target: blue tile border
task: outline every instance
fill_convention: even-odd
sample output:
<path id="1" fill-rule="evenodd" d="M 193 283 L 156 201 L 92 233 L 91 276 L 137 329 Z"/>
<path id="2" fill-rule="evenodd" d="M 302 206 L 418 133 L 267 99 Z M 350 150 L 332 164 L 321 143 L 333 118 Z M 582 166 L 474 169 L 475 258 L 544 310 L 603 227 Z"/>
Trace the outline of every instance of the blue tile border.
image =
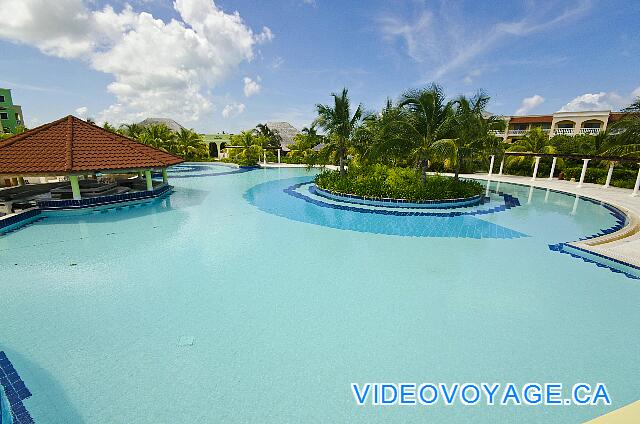
<path id="1" fill-rule="evenodd" d="M 504 211 L 521 205 L 519 199 L 503 192 L 490 191 L 497 194 L 503 198 L 504 204 L 490 209 L 469 211 L 464 212 L 460 211 L 456 211 L 444 213 L 430 212 L 375 209 L 358 208 L 353 206 L 338 205 L 325 202 L 312 198 L 296 191 L 300 187 L 312 183 L 312 181 L 307 181 L 295 184 L 284 189 L 285 193 L 296 198 L 300 199 L 317 206 L 360 213 L 402 216 L 420 216 L 443 217 L 470 216 L 489 214 Z M 483 197 L 482 204 L 488 200 Z"/>
<path id="2" fill-rule="evenodd" d="M 42 212 L 46 211 L 65 210 L 77 210 L 100 206 L 131 202 L 159 198 L 170 195 L 174 187 L 166 184 L 154 190 L 120 194 L 75 200 L 68 199 L 60 200 L 40 200 L 36 202 L 38 206 L 28 210 L 14 214 L 4 218 L 0 218 L 0 235 L 5 235 L 46 218 Z"/>
<path id="3" fill-rule="evenodd" d="M 11 232 L 20 227 L 37 220 L 42 219 L 41 214 L 42 211 L 38 208 L 33 208 L 19 213 L 13 214 L 7 217 L 0 219 L 0 234 Z"/>
<path id="4" fill-rule="evenodd" d="M 194 178 L 214 176 L 220 176 L 243 173 L 258 169 L 258 166 L 238 166 L 237 168 L 234 166 L 222 163 L 207 163 L 207 165 L 195 164 L 191 164 L 181 165 L 177 168 L 170 168 L 168 171 L 171 178 Z M 197 172 L 205 170 L 213 166 L 232 168 L 233 170 L 225 172 L 194 174 L 190 172 Z M 153 174 L 156 176 L 160 176 L 162 174 Z M 182 173 L 187 175 L 179 175 Z"/>
<path id="5" fill-rule="evenodd" d="M 351 194 L 345 194 L 323 189 L 314 184 L 310 187 L 309 191 L 318 196 L 346 203 L 360 204 L 364 205 L 403 208 L 426 208 L 437 209 L 435 208 L 448 209 L 473 206 L 483 203 L 484 195 L 479 195 L 466 198 L 439 200 L 434 200 L 412 201 L 404 199 L 384 198 L 362 196 Z"/>
<path id="6" fill-rule="evenodd" d="M 591 251 L 566 243 L 550 244 L 548 249 L 561 253 L 568 254 L 575 258 L 581 259 L 585 262 L 594 264 L 599 267 L 608 269 L 613 272 L 622 274 L 631 279 L 640 280 L 640 267 L 626 262 Z M 589 258 L 589 256 L 594 256 L 605 261 L 610 261 L 614 263 L 610 265 L 594 259 Z M 639 273 L 637 275 L 631 272 L 624 271 L 621 267 L 630 269 Z M 571 251 L 573 250 L 579 251 L 577 253 Z"/>
<path id="7" fill-rule="evenodd" d="M 33 424 L 34 421 L 22 402 L 32 396 L 32 394 L 18 374 L 13 365 L 4 352 L 0 350 L 0 384 L 8 401 L 13 420 L 13 424 Z"/>
<path id="8" fill-rule="evenodd" d="M 111 204 L 159 197 L 169 193 L 174 187 L 166 184 L 156 189 L 138 192 L 126 193 L 95 197 L 76 200 L 71 199 L 51 200 L 38 200 L 37 205 L 42 210 L 77 209 Z"/>

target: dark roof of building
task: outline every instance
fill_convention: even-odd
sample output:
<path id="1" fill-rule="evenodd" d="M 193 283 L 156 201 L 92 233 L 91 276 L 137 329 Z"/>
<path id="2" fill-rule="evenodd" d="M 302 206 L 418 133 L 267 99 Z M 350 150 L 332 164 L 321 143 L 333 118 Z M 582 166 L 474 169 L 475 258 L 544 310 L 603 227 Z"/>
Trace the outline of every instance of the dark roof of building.
<path id="1" fill-rule="evenodd" d="M 514 116 L 509 119 L 509 124 L 519 124 L 540 123 L 552 123 L 553 119 L 553 115 L 535 115 L 533 116 Z"/>
<path id="2" fill-rule="evenodd" d="M 145 127 L 155 125 L 163 124 L 168 127 L 171 131 L 178 132 L 185 127 L 174 120 L 169 118 L 147 118 L 138 124 Z"/>
<path id="3" fill-rule="evenodd" d="M 291 150 L 287 147 L 294 142 L 293 138 L 300 133 L 297 129 L 287 122 L 267 122 L 265 125 L 272 131 L 278 133 L 282 139 L 281 144 L 281 149 L 285 152 Z"/>
<path id="4" fill-rule="evenodd" d="M 0 142 L 0 174 L 45 174 L 57 173 L 62 174 L 83 172 L 167 167 L 183 162 L 181 158 L 157 149 L 142 144 L 127 137 L 109 131 L 70 115 L 58 120 L 35 128 Z"/>
<path id="5" fill-rule="evenodd" d="M 621 119 L 627 115 L 628 115 L 628 113 L 620 112 L 611 112 L 608 119 L 609 122 L 613 122 L 621 120 Z"/>

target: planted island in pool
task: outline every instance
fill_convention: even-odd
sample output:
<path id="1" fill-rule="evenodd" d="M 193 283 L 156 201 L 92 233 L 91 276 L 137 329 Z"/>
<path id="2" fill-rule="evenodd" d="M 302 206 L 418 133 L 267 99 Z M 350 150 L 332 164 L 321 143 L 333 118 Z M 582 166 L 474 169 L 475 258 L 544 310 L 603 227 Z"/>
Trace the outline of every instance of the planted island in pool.
<path id="1" fill-rule="evenodd" d="M 315 183 L 320 195 L 332 197 L 343 197 L 360 202 L 375 203 L 394 203 L 417 206 L 432 206 L 442 204 L 462 204 L 467 205 L 481 202 L 483 195 L 484 188 L 479 182 L 471 180 L 459 180 L 452 177 L 437 175 L 428 175 L 425 181 L 412 169 L 377 165 L 369 167 L 351 167 L 342 177 L 338 171 L 324 171 L 316 176 Z"/>

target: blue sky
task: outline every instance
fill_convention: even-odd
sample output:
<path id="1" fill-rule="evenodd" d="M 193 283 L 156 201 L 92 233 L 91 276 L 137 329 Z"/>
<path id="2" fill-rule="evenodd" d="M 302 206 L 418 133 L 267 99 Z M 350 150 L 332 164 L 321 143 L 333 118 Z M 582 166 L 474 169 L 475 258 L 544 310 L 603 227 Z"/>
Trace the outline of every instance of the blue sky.
<path id="1" fill-rule="evenodd" d="M 303 0 L 259 1 L 164 0 L 57 0 L 0 0 L 0 9 L 12 15 L 9 25 L 0 28 L 0 86 L 12 88 L 15 102 L 22 105 L 27 123 L 32 127 L 71 113 L 115 123 L 165 115 L 201 132 L 236 131 L 270 120 L 286 120 L 301 128 L 314 118 L 314 104 L 330 102 L 329 93 L 348 87 L 353 103 L 362 103 L 369 110 L 379 109 L 387 97 L 397 98 L 402 91 L 435 81 L 442 85 L 448 95 L 471 94 L 482 87 L 492 98 L 489 111 L 500 114 L 549 113 L 562 109 L 620 109 L 640 93 L 640 2 L 579 0 L 562 2 L 355 1 Z"/>

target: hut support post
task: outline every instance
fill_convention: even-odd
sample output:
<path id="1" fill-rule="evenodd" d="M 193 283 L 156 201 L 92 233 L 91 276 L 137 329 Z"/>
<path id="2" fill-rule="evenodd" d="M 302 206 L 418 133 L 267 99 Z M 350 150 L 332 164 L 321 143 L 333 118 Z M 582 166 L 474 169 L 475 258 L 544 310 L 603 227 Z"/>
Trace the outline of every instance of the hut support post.
<path id="1" fill-rule="evenodd" d="M 76 200 L 80 200 L 81 196 L 79 184 L 78 177 L 77 175 L 72 175 L 68 177 L 71 184 L 73 199 Z"/>

